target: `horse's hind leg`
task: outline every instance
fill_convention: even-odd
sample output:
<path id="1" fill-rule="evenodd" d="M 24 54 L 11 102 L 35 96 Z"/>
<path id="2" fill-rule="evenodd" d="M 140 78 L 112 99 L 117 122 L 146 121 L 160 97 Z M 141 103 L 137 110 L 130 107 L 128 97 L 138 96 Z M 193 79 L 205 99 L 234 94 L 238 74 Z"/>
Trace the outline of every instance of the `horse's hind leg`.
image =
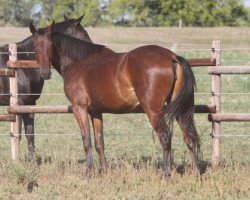
<path id="1" fill-rule="evenodd" d="M 28 145 L 28 149 L 31 156 L 35 153 L 35 148 L 34 137 L 35 139 L 34 132 L 34 114 L 28 114 L 25 113 L 21 114 L 21 115 L 23 119 L 25 131 L 27 141 Z"/>
<path id="2" fill-rule="evenodd" d="M 184 117 L 180 116 L 176 119 L 179 124 L 183 134 L 183 138 L 190 152 L 192 159 L 192 167 L 195 168 L 198 174 L 199 176 L 200 174 L 200 170 L 198 160 L 199 144 L 199 138 L 197 132 L 196 132 L 193 120 L 185 120 Z"/>
<path id="3" fill-rule="evenodd" d="M 147 115 L 152 126 L 156 132 L 160 141 L 162 147 L 163 153 L 163 173 L 165 177 L 170 176 L 171 174 L 171 149 L 172 133 L 168 125 L 163 117 L 164 110 L 164 105 L 168 95 L 170 92 L 172 87 L 171 86 L 174 78 L 171 75 L 165 76 L 159 73 L 152 78 L 148 79 L 148 83 L 141 84 L 140 79 L 136 79 L 135 86 L 135 92 L 139 100 L 141 106 Z M 150 76 L 154 76 L 153 72 Z M 147 76 L 149 75 L 144 75 Z"/>
<path id="4" fill-rule="evenodd" d="M 171 149 L 172 133 L 170 129 L 167 125 L 165 121 L 163 121 L 161 112 L 156 113 L 151 111 L 145 111 L 148 117 L 150 122 L 154 129 L 156 131 L 162 147 L 163 153 L 163 174 L 166 178 L 167 177 L 171 175 Z"/>
<path id="5" fill-rule="evenodd" d="M 91 114 L 91 118 L 93 126 L 94 131 L 95 143 L 95 147 L 97 152 L 99 156 L 99 159 L 100 173 L 105 173 L 107 170 L 107 165 L 105 156 L 104 151 L 104 146 L 103 129 L 103 122 L 102 115 L 101 113 L 99 114 Z"/>

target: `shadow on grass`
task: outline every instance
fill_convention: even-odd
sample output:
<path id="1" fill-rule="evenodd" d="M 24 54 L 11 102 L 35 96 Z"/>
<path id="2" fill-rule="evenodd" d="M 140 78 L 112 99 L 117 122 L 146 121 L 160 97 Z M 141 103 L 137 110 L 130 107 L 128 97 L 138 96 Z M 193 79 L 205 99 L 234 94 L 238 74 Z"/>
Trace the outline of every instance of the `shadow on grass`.
<path id="1" fill-rule="evenodd" d="M 125 155 L 118 158 L 109 158 L 108 161 L 108 165 L 111 170 L 114 170 L 118 168 L 122 168 L 123 166 L 128 164 L 132 166 L 134 169 L 139 170 L 146 167 L 152 167 L 156 169 L 157 170 L 161 170 L 162 168 L 162 157 L 152 156 L 151 156 L 129 157 Z M 28 155 L 25 159 L 26 162 L 33 162 L 37 164 L 38 166 L 44 164 L 52 164 L 54 159 L 50 156 L 48 156 L 43 158 L 39 155 L 33 156 Z M 190 164 L 186 163 L 184 159 L 182 164 L 177 164 L 172 161 L 172 171 L 174 170 L 179 174 L 182 176 L 187 172 L 192 170 L 192 168 Z M 200 160 L 199 164 L 201 171 L 201 175 L 205 173 L 210 166 L 211 168 L 211 163 L 207 161 Z M 85 165 L 86 161 L 86 159 L 78 159 L 76 164 Z M 97 162 L 95 165 L 97 165 L 96 167 L 98 166 Z M 71 162 L 68 163 L 71 164 Z"/>
<path id="2" fill-rule="evenodd" d="M 31 155 L 29 154 L 25 156 L 25 162 L 30 162 L 34 163 L 39 166 L 43 164 L 51 164 L 52 162 L 52 157 L 50 156 L 43 158 L 39 155 Z"/>
<path id="3" fill-rule="evenodd" d="M 86 159 L 80 159 L 76 161 L 78 162 L 76 163 L 81 164 L 85 164 L 86 163 Z"/>
<path id="4" fill-rule="evenodd" d="M 192 169 L 191 165 L 189 165 L 185 163 L 183 164 L 177 165 L 175 166 L 176 172 L 182 176 L 184 175 L 187 170 L 188 172 L 191 168 L 192 171 Z M 201 175 L 205 173 L 207 170 L 207 168 L 211 167 L 211 163 L 207 161 L 200 161 L 199 163 L 200 171 Z"/>
<path id="5" fill-rule="evenodd" d="M 113 169 L 121 167 L 125 164 L 123 163 L 127 163 L 132 165 L 134 169 L 139 170 L 144 167 L 150 166 L 158 170 L 162 169 L 162 158 L 158 157 L 148 156 L 142 156 L 139 158 L 129 158 L 131 159 L 124 157 L 125 158 L 120 158 L 115 162 L 116 163 L 112 162 L 110 164 L 111 169 Z M 193 170 L 190 164 L 188 164 L 184 162 L 181 164 L 175 164 L 173 161 L 172 164 L 172 172 L 174 168 L 179 175 L 183 176 L 186 172 Z M 210 166 L 211 168 L 211 164 L 210 162 L 201 160 L 199 163 L 201 175 L 205 173 Z"/>

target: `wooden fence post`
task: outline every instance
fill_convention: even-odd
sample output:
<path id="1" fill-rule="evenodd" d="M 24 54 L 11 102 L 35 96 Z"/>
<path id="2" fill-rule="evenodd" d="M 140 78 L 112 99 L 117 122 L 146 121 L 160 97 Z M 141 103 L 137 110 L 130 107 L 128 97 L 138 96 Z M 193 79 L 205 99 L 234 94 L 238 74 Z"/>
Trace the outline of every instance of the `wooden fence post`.
<path id="1" fill-rule="evenodd" d="M 12 159 L 16 161 L 18 159 L 19 155 L 19 134 L 20 129 L 19 131 L 20 116 L 19 115 L 15 115 L 16 120 L 14 121 L 16 122 L 11 122 L 11 149 Z M 17 75 L 17 71 L 15 68 L 15 75 L 14 77 L 10 77 L 10 91 L 11 95 L 10 100 L 10 106 L 14 106 L 18 105 L 18 88 Z M 9 44 L 9 50 L 10 52 L 9 59 L 12 63 L 13 62 L 17 60 L 17 48 L 16 44 Z"/>
<path id="2" fill-rule="evenodd" d="M 220 127 L 221 129 L 220 122 L 215 121 L 217 122 L 212 122 L 212 146 L 213 150 L 212 157 L 212 166 L 213 168 L 217 168 L 219 166 L 220 154 L 220 147 L 219 149 L 220 143 Z M 216 114 L 220 113 L 220 103 L 221 83 L 221 75 L 219 74 L 214 74 L 216 75 L 212 75 L 212 104 L 216 106 Z M 216 66 L 220 66 L 221 64 L 221 51 L 220 49 L 221 41 L 217 40 L 212 42 L 212 52 L 213 50 L 212 58 L 216 59 Z"/>

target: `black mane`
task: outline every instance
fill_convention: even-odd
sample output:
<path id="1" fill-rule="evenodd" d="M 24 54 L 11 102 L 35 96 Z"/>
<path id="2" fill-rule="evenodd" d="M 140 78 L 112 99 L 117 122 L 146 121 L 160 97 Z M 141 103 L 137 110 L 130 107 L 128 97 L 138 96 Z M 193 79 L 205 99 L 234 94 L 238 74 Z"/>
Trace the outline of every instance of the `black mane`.
<path id="1" fill-rule="evenodd" d="M 80 40 L 81 39 L 73 38 L 71 37 L 58 32 L 53 32 L 51 35 L 52 40 L 55 47 L 59 47 L 60 46 L 63 50 L 64 52 L 70 59 L 83 60 L 90 55 L 95 54 L 102 51 L 106 47 L 102 45 L 95 44 L 88 42 Z"/>

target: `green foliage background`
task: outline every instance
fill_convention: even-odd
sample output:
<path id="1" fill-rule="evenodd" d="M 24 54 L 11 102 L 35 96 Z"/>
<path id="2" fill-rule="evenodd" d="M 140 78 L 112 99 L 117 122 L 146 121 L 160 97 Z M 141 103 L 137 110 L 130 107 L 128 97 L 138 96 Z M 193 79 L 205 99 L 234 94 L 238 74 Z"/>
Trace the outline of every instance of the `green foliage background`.
<path id="1" fill-rule="evenodd" d="M 250 13 L 249 8 L 244 7 L 243 0 L 157 0 L 73 0 L 6 0 L 2 0 L 0 10 L 0 19 L 1 25 L 10 24 L 17 26 L 27 26 L 32 19 L 37 23 L 42 26 L 46 25 L 53 20 L 62 20 L 64 13 L 69 17 L 77 17 L 85 13 L 84 26 L 148 26 L 152 27 L 165 26 L 178 26 L 181 19 L 183 26 L 194 27 L 234 26 L 249 26 Z M 35 12 L 39 9 L 34 9 L 34 7 L 39 8 L 40 12 Z"/>

